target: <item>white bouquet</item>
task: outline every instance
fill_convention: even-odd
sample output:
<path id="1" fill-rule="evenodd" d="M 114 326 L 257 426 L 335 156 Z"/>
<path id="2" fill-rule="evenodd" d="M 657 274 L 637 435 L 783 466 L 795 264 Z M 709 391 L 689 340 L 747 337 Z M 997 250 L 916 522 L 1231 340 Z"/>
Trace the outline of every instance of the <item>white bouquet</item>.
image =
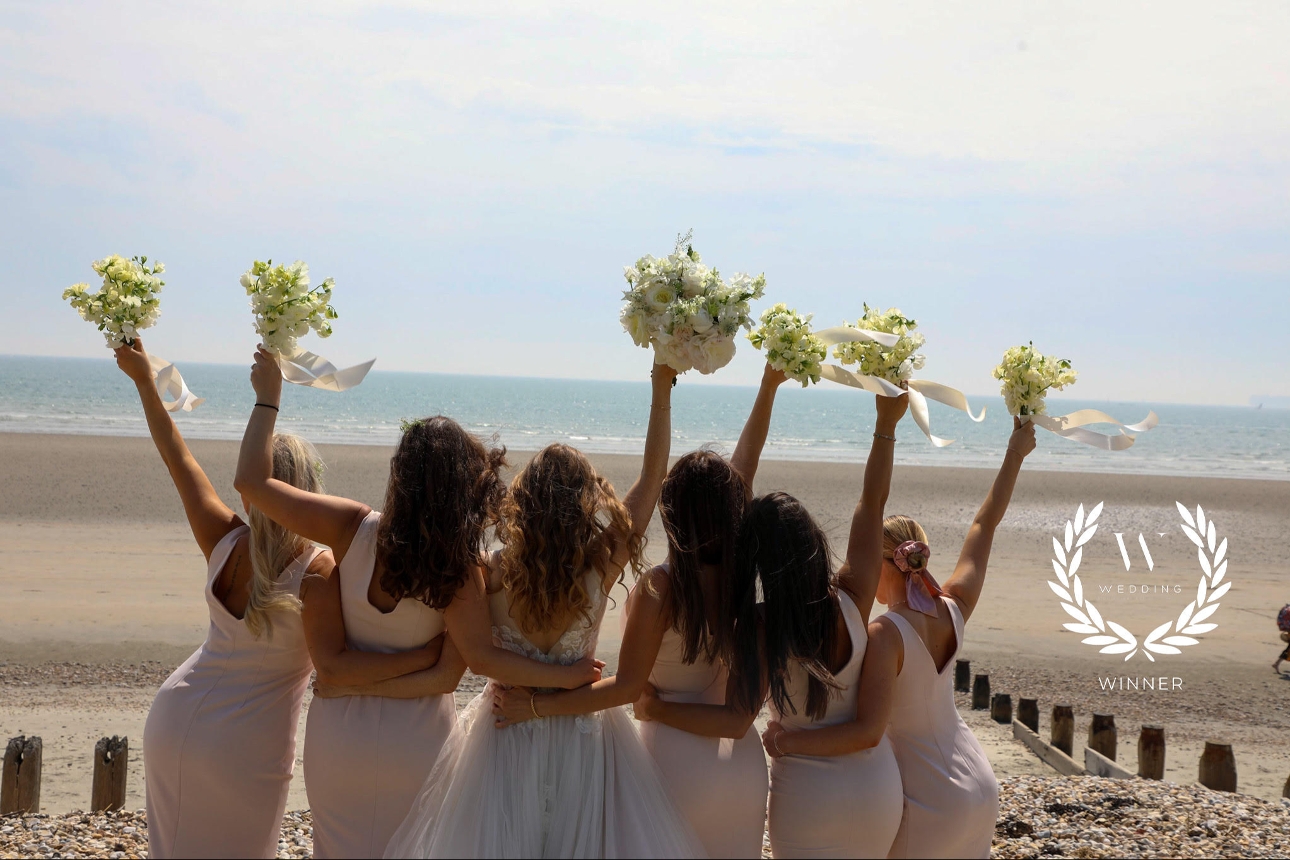
<path id="1" fill-rule="evenodd" d="M 764 312 L 761 317 L 761 326 L 748 334 L 748 339 L 756 349 L 765 349 L 768 364 L 806 387 L 811 382 L 819 383 L 821 376 L 821 364 L 827 356 L 827 345 L 813 333 L 810 323 L 813 315 L 803 316 L 780 302 Z"/>
<path id="2" fill-rule="evenodd" d="M 870 341 L 857 341 L 838 343 L 833 354 L 845 365 L 858 364 L 860 374 L 879 378 L 898 385 L 912 378 L 913 372 L 924 368 L 925 356 L 916 352 L 925 342 L 923 335 L 916 333 L 917 322 L 904 316 L 898 308 L 891 308 L 884 312 L 865 303 L 863 316 L 853 327 L 863 330 L 897 335 L 898 339 L 893 347 Z"/>
<path id="3" fill-rule="evenodd" d="M 1044 415 L 1046 411 L 1045 397 L 1049 390 L 1060 390 L 1076 382 L 1077 374 L 1069 360 L 1046 356 L 1034 349 L 1033 342 L 1028 345 L 1012 347 L 1005 352 L 1002 362 L 993 371 L 993 376 L 1002 382 L 1001 388 L 1009 413 L 1013 415 Z"/>
<path id="4" fill-rule="evenodd" d="M 749 302 L 764 295 L 765 276 L 734 275 L 728 283 L 721 278 L 718 271 L 707 266 L 689 244 L 689 234 L 679 238 L 675 251 L 665 259 L 646 255 L 624 270 L 629 289 L 625 291 L 620 321 L 635 343 L 642 348 L 653 346 L 657 361 L 682 372 L 693 368 L 704 374 L 710 374 L 729 363 L 736 350 L 735 337 L 741 328 L 752 329 Z"/>
<path id="5" fill-rule="evenodd" d="M 92 263 L 93 270 L 103 277 L 102 287 L 95 293 L 88 292 L 89 286 L 85 283 L 76 284 L 66 289 L 62 297 L 70 302 L 82 318 L 95 324 L 103 332 L 109 347 L 113 349 L 133 344 L 138 332 L 155 324 L 160 316 L 158 295 L 165 283 L 157 276 L 164 272 L 164 265 L 158 261 L 148 266 L 146 256 L 127 259 L 117 254 Z"/>
<path id="6" fill-rule="evenodd" d="M 250 270 L 241 276 L 240 282 L 251 299 L 251 305 L 256 317 L 255 327 L 266 349 L 288 356 L 295 355 L 297 339 L 312 329 L 323 339 L 333 334 L 330 322 L 339 316 L 330 303 L 335 281 L 329 278 L 311 290 L 308 266 L 299 260 L 289 266 L 275 265 L 270 261 L 255 261 Z"/>

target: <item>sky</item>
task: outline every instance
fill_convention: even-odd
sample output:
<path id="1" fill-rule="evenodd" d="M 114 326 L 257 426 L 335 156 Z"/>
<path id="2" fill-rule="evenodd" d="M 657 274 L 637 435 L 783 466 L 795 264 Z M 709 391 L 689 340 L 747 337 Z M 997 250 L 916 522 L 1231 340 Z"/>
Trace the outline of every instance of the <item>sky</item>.
<path id="1" fill-rule="evenodd" d="M 0 2 L 0 298 L 8 316 L 3 354 L 107 356 L 100 336 L 60 300 L 66 285 L 95 279 L 89 263 L 110 253 L 146 254 L 167 264 L 162 321 L 146 336 L 150 349 L 174 361 L 246 362 L 257 343 L 240 277 L 254 259 L 307 260 L 316 279 L 335 277 L 336 335 L 302 342 L 342 365 L 374 356 L 385 370 L 644 380 L 651 360 L 618 326 L 623 267 L 642 255 L 668 253 L 678 233 L 693 229 L 695 248 L 722 272 L 765 272 L 768 304 L 783 300 L 827 327 L 859 316 L 863 304 L 900 307 L 927 335 L 925 376 L 977 395 L 998 390 L 989 373 L 1006 347 L 1026 341 L 1076 363 L 1081 399 L 1244 404 L 1251 394 L 1290 395 L 1290 3 L 1281 2 L 677 3 L 340 3 Z M 746 384 L 760 377 L 760 355 L 746 343 L 712 382 Z"/>

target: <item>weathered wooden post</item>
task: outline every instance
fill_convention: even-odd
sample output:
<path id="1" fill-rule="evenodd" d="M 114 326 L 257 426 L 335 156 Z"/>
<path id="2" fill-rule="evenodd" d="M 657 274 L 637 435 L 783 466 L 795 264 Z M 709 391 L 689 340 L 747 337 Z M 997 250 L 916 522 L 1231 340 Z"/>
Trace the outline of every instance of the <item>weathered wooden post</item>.
<path id="1" fill-rule="evenodd" d="M 1019 700 L 1017 717 L 1019 721 L 1037 734 L 1039 730 L 1039 715 L 1037 699 L 1033 698 L 1022 698 Z"/>
<path id="2" fill-rule="evenodd" d="M 1089 737 L 1087 746 L 1112 761 L 1116 761 L 1117 739 L 1117 733 L 1113 715 L 1095 713 L 1092 717 L 1089 730 Z"/>
<path id="3" fill-rule="evenodd" d="M 1288 777 L 1283 790 L 1282 798 L 1290 798 L 1290 777 Z"/>
<path id="4" fill-rule="evenodd" d="M 1003 693 L 993 694 L 991 705 L 991 717 L 995 722 L 1009 724 L 1012 719 L 1012 702 L 1010 694 Z"/>
<path id="5" fill-rule="evenodd" d="M 1164 775 L 1166 747 L 1165 742 L 1165 732 L 1163 726 L 1143 725 L 1138 744 L 1138 776 L 1148 779 L 1162 780 Z"/>
<path id="6" fill-rule="evenodd" d="M 956 662 L 954 687 L 956 691 L 966 693 L 970 691 L 970 660 L 958 659 Z"/>
<path id="7" fill-rule="evenodd" d="M 1207 742 L 1200 760 L 1198 781 L 1203 785 L 1214 790 L 1232 792 L 1237 791 L 1237 778 L 1235 757 L 1230 744 L 1211 742 Z"/>
<path id="8" fill-rule="evenodd" d="M 1051 745 L 1069 756 L 1073 756 L 1074 722 L 1073 707 L 1068 705 L 1055 705 L 1052 713 L 1051 736 Z"/>
<path id="9" fill-rule="evenodd" d="M 0 779 L 0 815 L 19 813 L 39 813 L 40 807 L 42 752 L 43 745 L 40 737 L 19 736 L 9 740 L 4 754 L 3 769 Z"/>
<path id="10" fill-rule="evenodd" d="M 972 710 L 987 710 L 990 706 L 990 691 L 989 678 L 988 674 L 976 674 L 972 694 Z"/>
<path id="11" fill-rule="evenodd" d="M 121 810 L 125 804 L 128 757 L 128 741 L 127 737 L 113 736 L 102 738 L 96 743 L 90 812 Z"/>

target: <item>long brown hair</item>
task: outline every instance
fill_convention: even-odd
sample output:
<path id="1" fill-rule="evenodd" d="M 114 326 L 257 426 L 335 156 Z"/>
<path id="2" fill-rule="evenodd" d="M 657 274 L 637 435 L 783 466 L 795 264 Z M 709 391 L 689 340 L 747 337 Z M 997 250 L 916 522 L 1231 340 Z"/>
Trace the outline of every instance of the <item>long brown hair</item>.
<path id="1" fill-rule="evenodd" d="M 708 660 L 728 658 L 731 646 L 732 598 L 736 573 L 736 548 L 739 528 L 744 514 L 747 494 L 745 482 L 723 457 L 709 449 L 687 453 L 674 464 L 662 486 L 659 510 L 668 542 L 669 582 L 667 609 L 671 623 L 683 640 L 682 662 L 692 664 L 702 655 Z M 720 569 L 714 585 L 719 620 L 714 629 L 709 630 L 700 565 L 715 565 Z"/>
<path id="2" fill-rule="evenodd" d="M 633 531 L 630 515 L 607 480 L 598 474 L 584 455 L 576 449 L 556 442 L 539 452 L 515 477 L 503 504 L 498 536 L 504 545 L 500 553 L 501 579 L 510 596 L 513 617 L 527 633 L 548 629 L 558 619 L 580 613 L 589 624 L 592 602 L 583 580 L 589 567 L 600 572 L 605 594 L 623 576 L 610 580 L 610 558 L 622 541 L 627 541 L 632 568 L 639 574 L 644 541 Z"/>
<path id="3" fill-rule="evenodd" d="M 792 702 L 788 689 L 789 668 L 794 661 L 808 673 L 808 691 L 804 711 L 812 719 L 822 718 L 838 685 L 828 665 L 838 645 L 840 608 L 828 539 L 797 498 L 781 491 L 756 498 L 750 505 L 741 528 L 737 563 L 738 583 L 733 669 L 740 706 L 755 712 L 761 707 L 761 672 L 758 643 L 757 584 L 761 584 L 766 670 L 772 702 L 781 713 L 797 713 L 801 703 Z"/>
<path id="4" fill-rule="evenodd" d="M 386 499 L 376 539 L 376 553 L 381 589 L 394 599 L 413 598 L 440 610 L 448 605 L 466 580 L 472 567 L 479 565 L 489 527 L 495 523 L 506 490 L 498 472 L 505 464 L 505 449 L 488 447 L 449 417 L 437 416 L 408 424 L 393 457 Z"/>

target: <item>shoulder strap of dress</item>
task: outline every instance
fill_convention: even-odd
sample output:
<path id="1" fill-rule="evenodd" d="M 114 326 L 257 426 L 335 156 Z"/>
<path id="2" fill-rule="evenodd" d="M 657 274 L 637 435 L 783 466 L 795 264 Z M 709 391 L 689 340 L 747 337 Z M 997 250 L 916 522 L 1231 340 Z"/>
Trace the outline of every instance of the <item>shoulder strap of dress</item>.
<path id="1" fill-rule="evenodd" d="M 243 524 L 229 531 L 216 545 L 212 551 L 208 561 L 208 584 L 213 583 L 220 573 L 227 562 L 237 542 L 241 537 L 249 532 L 249 526 Z"/>
<path id="2" fill-rule="evenodd" d="M 942 595 L 941 599 L 945 601 L 954 627 L 956 639 L 956 653 L 962 649 L 965 624 L 961 609 L 956 600 L 948 595 Z"/>
<path id="3" fill-rule="evenodd" d="M 839 589 L 838 592 L 840 609 L 854 644 L 867 641 L 867 631 L 860 613 L 852 598 L 845 590 Z"/>

